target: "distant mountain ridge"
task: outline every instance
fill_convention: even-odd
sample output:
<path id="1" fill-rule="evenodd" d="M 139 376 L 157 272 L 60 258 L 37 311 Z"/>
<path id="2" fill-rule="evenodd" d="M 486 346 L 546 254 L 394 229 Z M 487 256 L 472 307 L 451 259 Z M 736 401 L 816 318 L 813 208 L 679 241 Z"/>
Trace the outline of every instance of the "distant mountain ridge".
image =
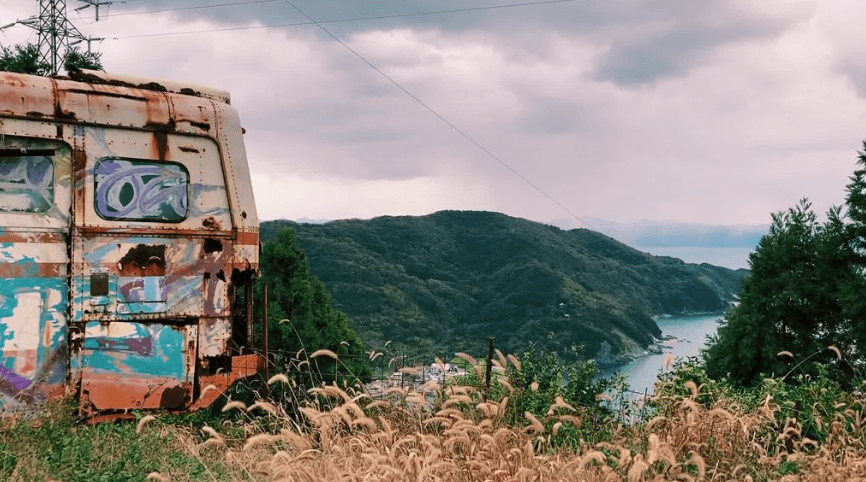
<path id="1" fill-rule="evenodd" d="M 418 353 L 441 354 L 457 351 L 482 352 L 488 337 L 496 337 L 496 346 L 506 352 L 521 352 L 531 343 L 561 351 L 573 345 L 586 345 L 586 353 L 610 363 L 648 347 L 661 333 L 652 316 L 668 313 L 721 312 L 734 300 L 746 270 L 732 270 L 709 265 L 686 264 L 679 260 L 645 254 L 599 233 L 583 229 L 568 230 L 491 212 L 444 211 L 425 216 L 380 217 L 368 220 L 345 220 L 313 225 L 281 221 L 262 222 L 262 240 L 273 240 L 281 227 L 292 227 L 309 259 L 312 272 L 328 286 L 335 307 L 348 313 L 350 324 L 371 348 L 381 348 L 388 339 Z"/>

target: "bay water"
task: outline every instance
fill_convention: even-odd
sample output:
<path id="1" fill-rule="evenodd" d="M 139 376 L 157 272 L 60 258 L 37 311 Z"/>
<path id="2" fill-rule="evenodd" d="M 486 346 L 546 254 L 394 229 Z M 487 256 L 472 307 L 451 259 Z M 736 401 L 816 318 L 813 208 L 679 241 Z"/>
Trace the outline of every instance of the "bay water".
<path id="1" fill-rule="evenodd" d="M 662 338 L 673 337 L 662 342 L 663 353 L 646 355 L 627 364 L 605 370 L 603 375 L 607 376 L 618 373 L 624 376 L 632 391 L 640 394 L 653 392 L 653 387 L 658 376 L 664 367 L 664 361 L 667 354 L 671 354 L 676 358 L 684 358 L 699 355 L 701 348 L 705 347 L 707 336 L 715 333 L 724 314 L 715 314 L 711 315 L 700 315 L 661 317 L 656 321 L 662 332 Z"/>

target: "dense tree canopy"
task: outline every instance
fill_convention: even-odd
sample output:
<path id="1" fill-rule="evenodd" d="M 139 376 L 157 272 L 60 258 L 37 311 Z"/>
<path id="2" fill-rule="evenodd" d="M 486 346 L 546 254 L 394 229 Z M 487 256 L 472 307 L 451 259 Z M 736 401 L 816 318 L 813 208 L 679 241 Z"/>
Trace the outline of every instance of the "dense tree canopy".
<path id="1" fill-rule="evenodd" d="M 308 254 L 312 271 L 331 291 L 335 307 L 349 314 L 351 325 L 371 348 L 381 349 L 390 340 L 390 348 L 431 357 L 462 351 L 475 354 L 486 352 L 487 339 L 494 336 L 497 348 L 507 353 L 521 353 L 532 341 L 542 350 L 554 350 L 564 357 L 572 345 L 584 345 L 589 358 L 601 354 L 606 362 L 649 345 L 661 333 L 651 315 L 690 312 L 723 312 L 740 288 L 741 272 L 642 253 L 601 234 L 584 229 L 565 231 L 555 227 L 491 212 L 445 211 L 424 216 L 381 217 L 368 220 L 342 220 L 319 225 L 271 221 L 262 223 L 262 240 L 273 239 L 282 226 L 294 226 L 301 247 Z"/>
<path id="2" fill-rule="evenodd" d="M 799 374 L 815 369 L 801 362 L 808 360 L 832 362 L 831 373 L 839 382 L 849 383 L 856 367 L 862 365 L 866 349 L 866 277 L 866 172 L 866 153 L 859 154 L 858 169 L 851 178 L 844 212 L 841 207 L 830 208 L 825 223 L 819 223 L 808 201 L 802 200 L 796 207 L 773 215 L 773 224 L 750 257 L 751 276 L 743 280 L 743 288 L 739 305 L 728 312 L 716 336 L 711 339 L 705 354 L 708 373 L 714 377 L 727 377 L 741 385 L 753 384 L 770 375 L 782 376 L 796 367 Z"/>

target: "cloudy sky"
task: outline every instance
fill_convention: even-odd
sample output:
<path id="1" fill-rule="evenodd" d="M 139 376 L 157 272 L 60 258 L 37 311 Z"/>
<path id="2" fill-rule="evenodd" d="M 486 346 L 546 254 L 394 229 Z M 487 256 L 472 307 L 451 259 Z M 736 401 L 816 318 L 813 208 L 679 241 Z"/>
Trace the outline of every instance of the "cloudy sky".
<path id="1" fill-rule="evenodd" d="M 575 0 L 510 2 L 506 0 L 272 0 L 125 0 L 101 7 L 96 23 L 93 8 L 73 12 L 82 3 L 68 0 L 70 18 L 83 34 L 107 38 L 98 45 L 107 71 L 190 81 L 228 89 L 243 120 L 260 219 L 328 219 L 428 213 L 443 209 L 490 210 L 544 222 L 567 219 L 592 228 L 591 218 L 626 224 L 646 220 L 684 224 L 765 225 L 771 212 L 782 210 L 808 196 L 819 213 L 842 201 L 866 128 L 866 3 L 853 0 L 764 0 L 760 2 L 718 0 Z M 37 13 L 37 0 L 2 0 L 1 24 Z M 23 26 L 0 32 L 2 45 L 35 39 L 35 34 Z"/>

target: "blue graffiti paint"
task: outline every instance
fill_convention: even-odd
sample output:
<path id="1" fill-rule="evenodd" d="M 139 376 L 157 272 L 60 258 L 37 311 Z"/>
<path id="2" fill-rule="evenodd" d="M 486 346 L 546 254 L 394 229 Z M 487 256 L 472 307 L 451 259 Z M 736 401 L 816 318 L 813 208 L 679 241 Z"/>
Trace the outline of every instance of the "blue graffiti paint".
<path id="1" fill-rule="evenodd" d="M 0 366 L 0 378 L 6 381 L 14 388 L 19 391 L 25 390 L 31 386 L 33 382 L 30 379 L 20 376 L 7 366 Z"/>
<path id="2" fill-rule="evenodd" d="M 0 278 L 0 333 L 0 375 L 7 387 L 16 390 L 26 390 L 37 382 L 50 385 L 61 385 L 66 380 L 67 342 L 68 331 L 65 320 L 68 301 L 68 288 L 64 278 Z M 0 396 L 0 408 L 5 408 L 6 398 Z M 35 310 L 29 313 L 19 311 L 27 309 Z M 47 341 L 46 334 L 51 334 Z"/>
<path id="3" fill-rule="evenodd" d="M 0 210 L 16 212 L 45 213 L 53 206 L 54 190 L 54 167 L 50 158 L 42 156 L 20 156 L 0 159 Z"/>
<path id="4" fill-rule="evenodd" d="M 97 322 L 87 322 L 86 333 L 80 362 L 83 368 L 94 373 L 127 375 L 132 376 L 170 377 L 178 380 L 185 381 L 184 335 L 170 326 L 158 324 L 144 324 L 132 322 L 113 322 L 104 326 Z M 125 332 L 118 336 L 108 336 L 111 331 Z"/>
<path id="5" fill-rule="evenodd" d="M 178 222 L 186 218 L 187 214 L 189 175 L 182 165 L 139 161 L 112 159 L 108 158 L 99 161 L 94 169 L 95 183 L 95 205 L 97 213 L 105 219 Z"/>
<path id="6" fill-rule="evenodd" d="M 117 245 L 112 243 L 108 243 L 100 246 L 90 246 L 85 250 L 84 255 L 85 260 L 91 265 L 98 265 L 101 261 L 105 259 L 113 252 L 117 249 Z"/>

